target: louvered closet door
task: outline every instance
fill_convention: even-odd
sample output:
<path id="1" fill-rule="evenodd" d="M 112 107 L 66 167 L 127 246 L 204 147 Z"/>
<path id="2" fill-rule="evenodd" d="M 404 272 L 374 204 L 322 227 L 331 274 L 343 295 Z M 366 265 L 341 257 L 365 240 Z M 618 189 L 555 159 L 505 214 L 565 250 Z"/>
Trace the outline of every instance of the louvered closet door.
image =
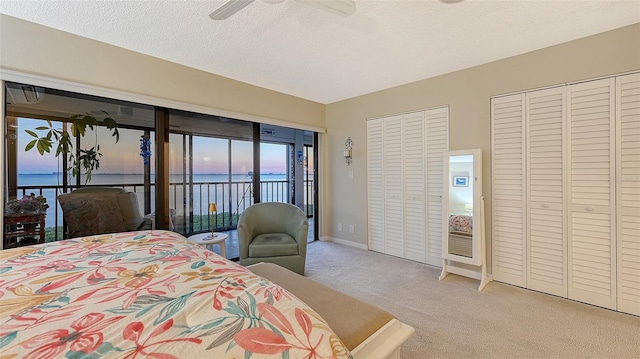
<path id="1" fill-rule="evenodd" d="M 425 218 L 426 214 L 425 197 L 425 187 L 424 112 L 403 115 L 403 160 L 404 182 L 404 220 L 405 258 L 424 263 L 426 262 L 426 231 Z"/>
<path id="2" fill-rule="evenodd" d="M 564 224 L 563 157 L 564 87 L 526 93 L 527 157 L 527 179 L 528 201 L 527 222 L 528 226 L 527 257 L 527 288 L 566 297 L 566 279 L 565 260 L 566 246 Z"/>
<path id="3" fill-rule="evenodd" d="M 614 78 L 569 86 L 567 90 L 568 142 L 569 165 L 567 174 L 569 179 L 568 258 L 568 298 L 577 300 L 609 308 L 616 309 L 616 298 L 615 205 L 615 180 L 615 156 L 613 143 L 615 139 L 614 122 Z"/>
<path id="4" fill-rule="evenodd" d="M 368 182 L 368 248 L 373 251 L 384 252 L 385 240 L 384 214 L 385 203 L 384 180 L 384 152 L 383 119 L 373 119 L 367 121 L 367 160 Z"/>
<path id="5" fill-rule="evenodd" d="M 525 244 L 524 240 L 525 220 L 524 214 L 525 202 L 525 170 L 524 166 L 525 160 L 523 132 L 524 122 L 524 94 L 520 94 L 491 99 L 492 121 L 492 230 L 492 274 L 494 280 L 525 287 Z"/>
<path id="6" fill-rule="evenodd" d="M 616 78 L 616 114 L 618 167 L 617 168 L 617 187 L 618 263 L 618 310 L 640 316 L 640 73 Z"/>
<path id="7" fill-rule="evenodd" d="M 384 168 L 385 198 L 384 215 L 385 237 L 385 253 L 400 257 L 404 257 L 404 229 L 403 206 L 403 194 L 404 190 L 403 179 L 403 164 L 402 127 L 402 116 L 392 116 L 384 119 L 383 125 L 384 131 Z"/>
<path id="8" fill-rule="evenodd" d="M 426 175 L 427 197 L 427 263 L 431 265 L 442 266 L 442 241 L 443 235 L 442 231 L 443 227 L 442 221 L 443 215 L 443 202 L 442 195 L 444 190 L 443 185 L 443 153 L 449 150 L 448 138 L 449 108 L 445 107 L 435 109 L 427 110 L 425 114 L 426 144 Z"/>

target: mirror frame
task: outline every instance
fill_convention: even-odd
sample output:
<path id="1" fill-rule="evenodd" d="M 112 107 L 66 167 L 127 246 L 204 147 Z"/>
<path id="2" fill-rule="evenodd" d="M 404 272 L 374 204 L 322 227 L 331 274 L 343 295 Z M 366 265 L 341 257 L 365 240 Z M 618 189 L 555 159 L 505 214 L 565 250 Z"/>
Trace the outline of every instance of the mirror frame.
<path id="1" fill-rule="evenodd" d="M 470 149 L 445 152 L 443 158 L 444 165 L 443 170 L 444 177 L 443 196 L 443 232 L 442 249 L 443 259 L 478 266 L 483 264 L 481 251 L 483 222 L 481 210 L 482 204 L 482 153 L 481 149 Z M 452 175 L 450 169 L 450 158 L 457 156 L 473 156 L 473 175 L 468 181 L 473 184 L 473 201 L 472 216 L 473 220 L 472 239 L 472 257 L 468 257 L 449 253 L 449 226 L 450 204 L 450 184 L 452 180 Z"/>

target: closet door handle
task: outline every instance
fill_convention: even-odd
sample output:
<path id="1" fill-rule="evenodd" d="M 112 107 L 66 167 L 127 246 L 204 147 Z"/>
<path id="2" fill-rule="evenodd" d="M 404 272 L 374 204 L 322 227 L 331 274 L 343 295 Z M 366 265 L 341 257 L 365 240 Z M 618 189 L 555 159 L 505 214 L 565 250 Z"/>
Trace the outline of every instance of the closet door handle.
<path id="1" fill-rule="evenodd" d="M 542 204 L 542 208 L 548 209 L 550 207 L 549 204 Z"/>
<path id="2" fill-rule="evenodd" d="M 595 209 L 593 207 L 587 206 L 586 208 L 585 206 L 585 211 L 590 212 L 591 212 Z"/>

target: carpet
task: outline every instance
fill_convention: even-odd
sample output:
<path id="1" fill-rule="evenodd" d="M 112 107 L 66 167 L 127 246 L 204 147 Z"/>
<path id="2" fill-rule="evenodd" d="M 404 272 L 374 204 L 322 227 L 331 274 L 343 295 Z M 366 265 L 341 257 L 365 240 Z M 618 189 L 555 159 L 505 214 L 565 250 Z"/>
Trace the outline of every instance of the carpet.
<path id="1" fill-rule="evenodd" d="M 405 359 L 442 358 L 640 358 L 640 317 L 625 314 L 545 294 L 495 282 L 489 283 L 481 293 L 476 290 L 480 281 L 451 274 L 442 281 L 437 280 L 441 269 L 435 267 L 378 253 L 329 242 L 316 241 L 308 245 L 305 275 L 325 285 L 389 311 L 403 322 L 415 328 L 415 334 L 401 347 L 401 357 Z"/>

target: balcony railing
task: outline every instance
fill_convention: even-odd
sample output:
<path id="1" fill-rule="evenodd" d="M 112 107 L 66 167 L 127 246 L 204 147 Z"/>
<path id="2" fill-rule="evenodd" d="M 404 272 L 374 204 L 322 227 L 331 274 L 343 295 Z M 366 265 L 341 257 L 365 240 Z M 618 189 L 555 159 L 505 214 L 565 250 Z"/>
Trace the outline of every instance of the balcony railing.
<path id="1" fill-rule="evenodd" d="M 216 230 L 236 229 L 238 216 L 247 208 L 253 204 L 253 194 L 252 181 L 233 181 L 231 182 L 193 182 L 193 187 L 188 184 L 172 183 L 170 189 L 170 206 L 176 209 L 176 231 L 180 233 L 189 234 L 210 230 L 213 221 Z M 290 184 L 286 181 L 261 181 L 261 202 L 289 202 Z M 208 212 L 208 203 L 217 203 L 217 212 L 213 214 Z M 190 188 L 193 188 L 192 206 L 190 204 Z M 215 214 L 215 221 L 211 216 Z"/>
<path id="2" fill-rule="evenodd" d="M 234 181 L 230 182 L 193 182 L 193 184 L 177 182 L 170 183 L 169 193 L 170 197 L 170 207 L 176 210 L 176 216 L 175 231 L 186 235 L 211 230 L 212 222 L 216 230 L 227 230 L 236 228 L 238 219 L 241 213 L 253 203 L 253 190 L 251 181 Z M 31 185 L 27 186 L 18 186 L 18 198 L 31 193 L 44 196 L 50 206 L 47 211 L 46 224 L 46 241 L 54 241 L 63 239 L 63 216 L 61 207 L 56 199 L 58 194 L 63 193 L 63 187 L 59 185 Z M 289 181 L 261 181 L 261 202 L 290 202 L 291 192 Z M 89 185 L 93 187 L 112 187 L 121 188 L 138 194 L 139 209 L 144 210 L 144 185 L 139 183 L 114 183 L 112 184 Z M 313 180 L 305 180 L 305 208 L 308 216 L 313 216 Z M 217 212 L 214 220 L 208 210 L 208 204 L 213 202 L 217 203 Z M 151 184 L 151 204 L 153 209 L 155 201 L 155 185 Z M 68 186 L 68 192 L 75 189 L 79 186 Z"/>

